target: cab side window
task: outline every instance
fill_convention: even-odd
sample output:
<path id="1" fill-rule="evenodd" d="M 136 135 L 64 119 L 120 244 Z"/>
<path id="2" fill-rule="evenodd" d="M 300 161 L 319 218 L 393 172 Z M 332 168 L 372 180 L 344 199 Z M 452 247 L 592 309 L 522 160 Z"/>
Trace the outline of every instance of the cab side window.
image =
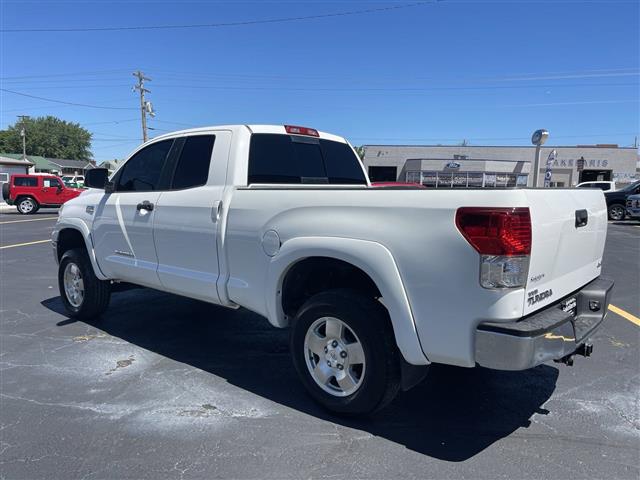
<path id="1" fill-rule="evenodd" d="M 173 142 L 172 139 L 155 143 L 144 148 L 129 159 L 123 167 L 122 173 L 119 177 L 116 190 L 121 192 L 144 191 L 151 191 L 158 190 L 162 171 Z"/>
<path id="2" fill-rule="evenodd" d="M 186 137 L 185 142 L 180 153 L 176 166 L 171 187 L 173 189 L 185 189 L 205 185 L 208 179 L 210 165 L 215 136 L 211 135 L 199 135 Z"/>

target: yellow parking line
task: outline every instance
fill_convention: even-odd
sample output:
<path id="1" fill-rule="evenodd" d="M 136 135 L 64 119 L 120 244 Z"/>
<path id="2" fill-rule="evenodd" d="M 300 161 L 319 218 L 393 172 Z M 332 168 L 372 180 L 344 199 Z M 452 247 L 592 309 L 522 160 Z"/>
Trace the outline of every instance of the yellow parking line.
<path id="1" fill-rule="evenodd" d="M 28 222 L 40 221 L 49 220 L 54 220 L 58 218 L 59 217 L 48 217 L 44 218 L 29 219 L 21 220 L 16 220 L 0 222 L 0 225 L 5 224 L 19 223 Z"/>
<path id="2" fill-rule="evenodd" d="M 609 305 L 609 310 L 619 315 L 633 323 L 638 326 L 640 326 L 640 318 L 637 317 L 631 314 L 620 308 L 613 305 Z"/>
<path id="3" fill-rule="evenodd" d="M 46 240 L 41 240 L 30 242 L 23 243 L 10 245 L 2 246 L 0 246 L 0 250 L 18 247 L 26 246 L 50 242 L 49 238 Z"/>

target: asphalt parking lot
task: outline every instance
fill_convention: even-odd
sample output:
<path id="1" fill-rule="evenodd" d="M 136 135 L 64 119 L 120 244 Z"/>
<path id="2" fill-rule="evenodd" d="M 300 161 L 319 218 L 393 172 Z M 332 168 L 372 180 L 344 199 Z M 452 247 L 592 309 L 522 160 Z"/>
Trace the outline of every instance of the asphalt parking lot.
<path id="1" fill-rule="evenodd" d="M 246 310 L 233 311 L 143 288 L 114 293 L 109 311 L 101 320 L 88 323 L 67 319 L 58 295 L 55 264 L 48 239 L 56 217 L 47 211 L 28 217 L 10 213 L 0 215 L 0 477 L 5 478 L 300 478 L 636 478 L 640 477 L 640 302 L 639 298 L 640 222 L 610 223 L 603 272 L 616 281 L 612 304 L 614 309 L 594 339 L 593 357 L 577 359 L 573 367 L 550 363 L 525 372 L 433 367 L 425 383 L 399 396 L 389 408 L 371 418 L 346 420 L 326 414 L 311 401 L 297 380 L 288 355 L 287 332 L 273 329 L 265 320 Z"/>

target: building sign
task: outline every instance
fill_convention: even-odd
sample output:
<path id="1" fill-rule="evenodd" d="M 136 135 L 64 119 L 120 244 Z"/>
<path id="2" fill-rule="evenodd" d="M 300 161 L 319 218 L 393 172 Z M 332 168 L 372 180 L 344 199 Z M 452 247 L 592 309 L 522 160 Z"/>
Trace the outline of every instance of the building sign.
<path id="1" fill-rule="evenodd" d="M 552 171 L 552 166 L 557 163 L 556 154 L 556 150 L 552 150 L 550 153 L 546 162 L 546 167 L 544 179 L 544 187 L 549 188 L 551 183 Z"/>
<path id="2" fill-rule="evenodd" d="M 571 168 L 576 167 L 578 171 L 580 171 L 585 168 L 604 168 L 608 167 L 609 163 L 608 159 L 597 159 L 585 160 L 584 158 L 578 159 L 574 161 L 574 159 L 559 159 L 555 158 L 553 162 L 553 167 L 558 167 Z"/>
<path id="3" fill-rule="evenodd" d="M 461 166 L 461 164 L 457 162 L 453 161 L 449 162 L 445 165 L 446 170 L 447 169 L 459 169 Z"/>

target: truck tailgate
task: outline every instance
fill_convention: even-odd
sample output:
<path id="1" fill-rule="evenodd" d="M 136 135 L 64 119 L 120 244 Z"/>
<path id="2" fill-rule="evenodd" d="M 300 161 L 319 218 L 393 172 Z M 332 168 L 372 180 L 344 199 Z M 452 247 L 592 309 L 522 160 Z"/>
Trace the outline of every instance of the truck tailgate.
<path id="1" fill-rule="evenodd" d="M 603 193 L 599 190 L 577 189 L 533 189 L 525 191 L 530 209 L 532 226 L 532 247 L 528 277 L 524 302 L 524 314 L 526 315 L 554 302 L 585 285 L 600 274 L 607 227 L 607 211 Z"/>

